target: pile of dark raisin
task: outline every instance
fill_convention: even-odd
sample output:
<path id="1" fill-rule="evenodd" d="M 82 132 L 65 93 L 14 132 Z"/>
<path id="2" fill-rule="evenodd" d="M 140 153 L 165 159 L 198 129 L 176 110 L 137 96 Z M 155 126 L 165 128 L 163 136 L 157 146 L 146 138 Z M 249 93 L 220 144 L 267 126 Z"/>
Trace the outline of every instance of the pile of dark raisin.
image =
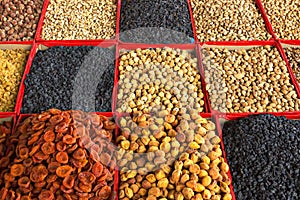
<path id="1" fill-rule="evenodd" d="M 111 49 L 90 46 L 72 47 L 66 47 L 59 46 L 52 47 L 44 51 L 38 51 L 35 56 L 29 73 L 25 80 L 25 90 L 21 112 L 24 113 L 38 113 L 53 108 L 64 110 L 75 110 L 79 109 L 88 112 L 92 112 L 96 111 L 103 112 L 107 112 L 111 111 L 112 95 L 114 80 L 114 54 Z"/>
<path id="2" fill-rule="evenodd" d="M 234 121 L 226 121 L 223 128 L 223 138 L 228 161 L 233 178 L 233 183 L 236 199 L 253 200 L 251 199 L 272 200 L 296 200 L 300 199 L 300 127 L 300 121 L 288 120 L 284 117 L 277 117 L 270 115 L 258 115 Z"/>
<path id="3" fill-rule="evenodd" d="M 121 7 L 120 36 L 121 40 L 125 42 L 142 43 L 163 43 L 167 44 L 172 43 L 189 43 L 193 42 L 193 34 L 191 21 L 187 1 L 185 0 L 123 0 Z"/>

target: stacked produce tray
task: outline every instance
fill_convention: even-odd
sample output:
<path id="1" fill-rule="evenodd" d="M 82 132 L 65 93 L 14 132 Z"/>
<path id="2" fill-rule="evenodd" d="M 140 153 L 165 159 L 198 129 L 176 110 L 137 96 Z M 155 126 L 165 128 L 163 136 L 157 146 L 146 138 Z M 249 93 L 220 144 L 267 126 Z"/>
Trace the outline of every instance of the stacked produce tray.
<path id="1" fill-rule="evenodd" d="M 41 1 L 28 1 L 29 10 L 24 17 L 35 12 L 30 18 L 34 20 L 28 36 L 22 38 L 22 26 L 14 29 L 13 15 L 6 10 L 0 22 L 5 26 L 0 34 L 0 50 L 27 50 L 26 61 L 19 65 L 18 80 L 11 80 L 18 84 L 14 104 L 0 111 L 0 149 L 7 154 L 0 153 L 0 198 L 49 199 L 71 199 L 80 193 L 82 199 L 197 199 L 300 199 L 299 184 L 299 168 L 294 163 L 300 162 L 299 147 L 299 123 L 293 123 L 300 118 L 300 3 L 296 1 L 247 0 L 240 2 L 230 2 L 222 0 L 131 1 L 127 0 L 83 1 L 73 0 L 69 2 L 46 0 Z M 60 160 L 59 166 L 75 166 L 79 173 L 61 174 L 62 170 L 58 166 L 43 178 L 60 174 L 57 183 L 64 186 L 46 186 L 43 179 L 36 180 L 31 169 L 20 172 L 20 163 L 29 158 L 35 161 L 33 165 L 42 172 L 60 151 L 72 156 L 78 146 L 85 150 L 90 168 L 81 168 L 88 173 L 80 173 L 82 162 L 72 158 L 65 162 Z M 273 146 L 268 153 L 260 149 L 256 152 L 241 144 L 261 145 L 262 137 L 250 143 L 249 139 L 257 133 L 275 142 L 279 149 L 285 146 L 278 141 L 278 137 L 288 142 L 290 152 L 284 152 L 285 160 L 293 164 L 284 166 L 280 163 L 266 163 L 266 171 L 258 166 L 266 175 L 253 174 L 255 167 L 243 164 L 236 154 L 257 164 L 251 153 L 259 154 L 257 158 L 275 158 Z M 66 145 L 69 150 L 56 150 L 47 156 L 41 145 L 46 142 L 50 146 L 63 140 L 67 130 L 78 140 Z M 91 145 L 84 140 L 86 131 L 83 124 L 93 130 L 98 126 L 100 134 L 105 134 L 105 139 L 87 135 L 99 141 Z M 145 127 L 155 132 L 150 142 L 137 133 L 133 124 L 138 125 L 140 133 L 144 134 Z M 10 69 L 12 61 L 1 52 L 0 68 Z M 17 1 L 7 0 L 0 3 L 0 11 L 10 8 Z M 97 85 L 97 91 L 86 92 L 84 85 L 96 87 L 97 83 L 88 81 L 94 78 L 103 85 Z M 55 139 L 43 139 L 49 130 L 55 131 Z M 26 180 L 25 175 L 30 177 L 31 184 L 26 188 L 21 182 Z M 128 152 L 148 154 L 149 157 L 135 157 Z M 4 80 L 2 90 L 7 92 L 11 86 Z M 97 174 L 99 165 L 105 168 L 105 173 Z M 243 138 L 243 133 L 248 135 L 238 144 L 233 140 Z M 66 74 L 72 79 L 69 83 L 65 73 L 69 73 L 68 68 L 75 74 Z M 284 13 L 292 18 L 284 19 L 278 13 Z M 33 153 L 21 155 L 21 148 Z M 280 176 L 287 180 L 275 186 L 276 181 L 281 181 Z M 261 127 L 251 124 L 251 120 L 259 123 Z M 282 173 L 284 169 L 294 170 L 290 173 Z M 136 137 L 142 137 L 144 142 L 138 142 Z M 235 147 L 246 152 L 234 152 Z M 160 132 L 152 130 L 151 125 L 155 126 Z M 273 171 L 281 167 L 279 175 Z M 79 91 L 67 90 L 73 86 Z M 173 150 L 164 150 L 169 144 Z M 242 13 L 251 14 L 247 19 Z M 246 120 L 242 127 L 239 120 Z M 81 77 L 76 76 L 77 71 L 82 73 Z M 54 127 L 62 125 L 58 132 Z M 164 160 L 168 167 L 164 166 L 160 159 Z M 212 36 L 212 32 L 219 31 L 217 35 Z M 54 83 L 61 83 L 62 89 Z M 256 191 L 250 190 L 246 187 L 253 187 Z M 289 193 L 282 193 L 280 187 Z M 0 97 L 6 99 L 8 93 Z M 275 128 L 270 123 L 279 124 Z M 97 67 L 102 70 L 93 72 Z M 76 22 L 84 26 L 75 26 Z M 70 50 L 73 55 L 66 55 Z M 271 176 L 274 180 L 266 181 Z M 237 19 L 231 21 L 229 16 Z M 229 130 L 235 133 L 235 138 Z M 167 163 L 174 158 L 173 163 Z M 110 55 L 113 61 L 109 62 Z M 17 3 L 20 8 L 24 6 Z"/>

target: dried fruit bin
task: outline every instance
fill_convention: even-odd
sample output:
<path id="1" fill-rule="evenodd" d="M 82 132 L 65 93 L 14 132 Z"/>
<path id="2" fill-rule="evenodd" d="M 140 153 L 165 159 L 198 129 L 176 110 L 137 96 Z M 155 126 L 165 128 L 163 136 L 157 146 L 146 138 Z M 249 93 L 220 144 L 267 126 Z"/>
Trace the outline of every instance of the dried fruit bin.
<path id="1" fill-rule="evenodd" d="M 111 190 L 113 197 L 113 199 L 118 199 L 118 179 L 119 179 L 118 175 L 118 171 L 116 167 L 112 167 L 111 169 L 114 169 L 113 178 L 113 184 Z M 20 128 L 20 125 L 28 118 L 38 114 L 20 114 L 15 126 L 17 131 L 17 128 Z M 91 120 L 94 114 L 104 116 L 113 121 L 114 121 L 114 116 L 112 112 L 96 112 L 94 113 L 86 113 L 91 116 L 88 116 Z M 74 111 L 74 115 L 71 114 L 72 120 L 77 120 L 77 119 L 80 115 L 77 116 L 78 113 L 75 113 L 78 111 Z M 112 136 L 113 138 L 112 142 L 114 142 L 114 140 L 117 128 L 115 128 Z M 92 146 L 87 143 L 86 145 L 88 146 Z M 48 167 L 48 165 L 46 162 L 45 166 Z M 78 130 L 75 128 L 74 130 L 80 131 L 78 128 Z M 52 112 L 56 112 L 56 109 L 52 109 L 55 110 Z M 80 120 L 79 118 L 77 123 L 81 121 Z M 83 140 L 82 142 L 84 144 L 85 144 Z M 112 166 L 107 166 L 108 168 Z M 87 148 L 91 148 L 92 147 L 87 147 Z M 86 151 L 90 152 L 89 150 Z M 101 155 L 100 151 L 99 154 Z M 92 190 L 94 189 L 93 187 Z M 1 115 L 0 117 L 1 119 Z M 101 160 L 100 162 L 102 162 Z"/>
<path id="2" fill-rule="evenodd" d="M 100 47 L 106 49 L 111 49 L 114 54 L 115 52 L 115 43 L 110 41 L 88 41 L 90 42 L 82 41 L 45 41 L 43 42 L 39 42 L 35 43 L 32 49 L 26 69 L 25 68 L 24 78 L 21 83 L 20 91 L 20 95 L 17 104 L 17 106 L 16 111 L 18 115 L 19 113 L 20 115 L 23 104 L 23 100 L 25 89 L 25 81 L 26 77 L 29 73 L 32 65 L 33 60 L 35 56 L 38 51 L 42 51 L 47 49 L 50 47 L 61 46 L 65 47 L 78 46 L 78 47 L 83 46 L 91 46 Z M 51 76 L 53 74 L 47 74 L 47 76 Z"/>
<path id="3" fill-rule="evenodd" d="M 22 49 L 27 51 L 31 51 L 33 46 L 33 42 L 29 41 L 25 42 L 0 42 L 0 49 L 3 50 L 7 50 Z M 20 85 L 18 91 L 17 97 L 15 100 L 15 107 L 13 111 L 7 112 L 0 112 L 0 114 L 5 114 L 3 113 L 10 114 L 17 114 L 18 108 L 17 103 L 21 97 L 20 92 L 21 94 L 21 84 Z M 24 76 L 26 69 L 30 62 L 30 54 L 27 59 L 26 64 L 24 71 L 21 76 L 22 76 L 21 82 L 22 83 L 24 79 Z"/>
<path id="4" fill-rule="evenodd" d="M 241 42 L 237 43 L 233 42 L 214 42 L 204 43 L 204 44 L 200 46 L 200 56 L 203 57 L 201 50 L 205 48 L 216 48 L 233 50 L 248 49 L 259 47 L 269 46 L 272 48 L 276 48 L 279 52 L 281 57 L 284 61 L 286 64 L 288 72 L 291 85 L 295 88 L 295 91 L 299 99 L 300 97 L 300 93 L 299 86 L 296 81 L 294 74 L 293 74 L 291 69 L 287 63 L 287 61 L 284 55 L 283 49 L 279 43 L 275 41 L 254 41 L 250 42 Z M 210 100 L 210 94 L 208 94 L 208 105 L 213 112 L 218 111 L 214 109 L 213 110 Z M 201 66 L 206 73 L 207 70 L 204 65 L 203 60 L 201 60 Z M 205 85 L 207 85 L 209 80 L 205 79 L 210 77 L 203 77 L 206 81 Z M 215 82 L 210 84 L 215 84 L 219 82 L 213 81 Z M 291 113 L 286 111 L 285 111 L 286 114 Z M 224 113 L 224 111 L 220 110 L 222 113 Z M 205 89 L 209 90 L 208 88 Z M 225 94 L 227 93 L 226 91 Z M 260 112 L 263 113 L 265 112 Z M 205 72 L 204 75 L 205 76 Z"/>
<path id="5" fill-rule="evenodd" d="M 270 0 L 257 0 L 258 4 L 259 2 L 260 9 L 264 12 L 265 20 L 269 25 L 272 31 L 273 38 L 277 39 L 278 40 L 284 40 L 288 41 L 295 40 L 300 40 L 300 34 L 299 30 L 300 26 L 299 19 L 300 21 L 299 13 L 300 15 L 299 8 L 299 2 L 297 1 L 286 1 L 288 0 L 282 1 L 278 1 L 274 2 Z"/>
<path id="6" fill-rule="evenodd" d="M 18 1 L 9 0 L 7 1 L 2 1 L 0 7 L 1 16 L 0 21 L 2 22 L 0 26 L 1 30 L 0 31 L 0 44 L 5 43 L 15 43 L 25 41 L 30 42 L 34 42 L 36 37 L 36 32 L 38 24 L 40 22 L 41 12 L 44 4 L 43 0 L 38 0 L 22 1 L 24 2 Z M 4 37 L 5 41 L 1 41 Z"/>
<path id="7" fill-rule="evenodd" d="M 209 4 L 206 0 L 205 2 L 197 0 L 188 0 L 189 5 L 190 9 L 193 26 L 193 30 L 195 35 L 195 39 L 196 43 L 202 44 L 205 42 L 210 42 L 217 41 L 222 42 L 227 41 L 231 41 L 238 44 L 238 43 L 248 41 L 272 41 L 273 39 L 274 33 L 263 8 L 259 0 L 251 0 L 251 1 L 235 3 L 235 7 L 233 8 L 227 7 L 229 8 L 223 8 L 227 6 L 220 3 L 225 3 L 228 5 L 227 1 L 220 2 L 212 0 Z M 257 18 L 256 21 L 248 21 L 249 27 L 251 26 L 253 27 L 255 22 L 259 22 L 258 26 L 255 28 L 259 28 L 259 30 L 251 33 L 251 37 L 245 38 L 246 34 L 245 32 L 242 37 L 237 31 L 245 28 L 234 29 L 235 34 L 232 35 L 233 39 L 231 38 L 224 38 L 225 36 L 229 37 L 230 34 L 226 33 L 224 34 L 220 33 L 224 30 L 219 30 L 220 36 L 215 35 L 211 35 L 210 39 L 206 38 L 202 38 L 200 41 L 197 36 L 197 16 L 203 16 L 203 13 L 195 13 L 197 12 L 193 6 L 194 2 L 196 3 L 199 2 L 202 7 L 199 9 L 205 9 L 205 11 L 209 12 L 219 13 L 219 11 L 223 9 L 224 13 L 220 17 L 227 16 L 227 12 L 232 13 L 230 12 L 239 11 L 239 15 L 234 23 L 230 21 L 228 22 L 222 21 L 226 24 L 230 23 L 233 25 L 240 25 L 237 23 L 245 19 L 243 18 L 247 18 L 249 14 L 257 14 Z M 201 35 L 204 36 L 209 34 L 207 29 L 206 33 L 205 31 L 200 33 L 199 36 Z M 246 7 L 245 10 L 237 11 L 241 9 L 237 7 L 242 6 L 242 5 Z M 228 32 L 233 30 L 232 27 L 226 27 Z M 204 27 L 199 27 L 198 31 L 201 31 Z M 213 26 L 209 31 L 214 31 Z M 249 10 L 249 6 L 255 10 Z M 206 23 L 205 28 L 207 26 L 212 26 Z M 240 14 L 242 14 L 243 19 L 240 18 Z M 209 15 L 214 15 L 211 13 L 206 13 Z M 225 26 L 219 24 L 221 27 Z M 218 22 L 222 23 L 219 19 Z M 218 10 L 214 8 L 218 7 Z M 249 37 L 249 32 L 247 34 Z M 232 17 L 230 17 L 230 15 L 228 19 Z M 205 20 L 204 18 L 201 20 Z"/>
<path id="8" fill-rule="evenodd" d="M 292 70 L 294 75 L 295 75 L 296 83 L 297 81 L 300 85 L 299 72 L 300 69 L 298 69 L 298 78 L 297 75 L 293 72 L 296 70 L 295 67 L 298 65 L 296 64 L 297 62 L 299 66 L 299 60 L 297 61 L 297 58 L 295 58 L 296 60 L 291 61 L 289 57 L 288 58 L 287 48 L 295 48 L 300 49 L 300 40 L 296 41 L 290 41 L 284 40 L 280 40 L 280 43 L 282 47 L 284 52 L 284 56 L 287 61 L 288 65 Z M 295 62 L 296 65 L 296 66 L 292 67 L 292 62 Z"/>
<path id="9" fill-rule="evenodd" d="M 119 24 L 120 28 L 119 37 L 120 43 L 125 44 L 137 43 L 142 44 L 186 44 L 195 43 L 194 22 L 193 24 L 191 9 L 188 0 L 178 0 L 175 2 L 170 1 L 160 2 L 156 1 L 152 2 L 145 2 L 138 6 L 141 2 L 137 1 L 130 1 L 120 1 L 120 13 Z M 139 15 L 139 19 L 136 19 L 136 16 Z M 124 4 L 128 4 L 125 8 Z M 181 18 L 173 19 L 181 16 Z M 172 3 L 174 5 L 168 5 Z M 146 13 L 145 10 L 149 10 Z M 131 9 L 133 10 L 126 10 Z"/>
<path id="10" fill-rule="evenodd" d="M 76 39 L 68 40 L 70 39 L 63 40 L 59 40 L 55 39 L 47 40 L 42 38 L 42 33 L 46 15 L 47 15 L 47 10 L 51 0 L 44 0 L 44 6 L 41 14 L 41 18 L 38 26 L 35 40 L 39 42 L 52 41 L 79 41 L 86 42 L 95 41 L 93 42 L 99 41 L 97 42 L 105 40 L 109 42 L 114 42 L 118 41 L 119 37 L 119 30 L 120 8 L 121 0 L 113 0 L 116 1 L 116 19 L 115 26 L 116 24 L 114 35 L 112 38 L 108 39 Z M 73 31 L 75 32 L 78 30 L 74 29 Z M 61 25 L 64 26 L 66 25 Z"/>
<path id="11" fill-rule="evenodd" d="M 176 170 L 177 171 L 181 169 L 181 167 L 177 168 L 176 165 L 177 165 L 179 160 L 183 162 L 184 163 L 188 162 L 186 159 L 186 156 L 195 151 L 200 152 L 200 155 L 196 154 L 196 155 L 201 156 L 201 160 L 195 161 L 193 162 L 197 165 L 202 162 L 201 166 L 202 172 L 199 178 L 199 179 L 195 180 L 191 174 L 189 175 L 191 176 L 187 181 L 191 180 L 192 183 L 194 179 L 199 185 L 200 182 L 200 186 L 202 182 L 203 186 L 203 190 L 197 187 L 199 189 L 192 189 L 196 192 L 194 193 L 197 197 L 200 194 L 204 195 L 208 194 L 205 192 L 209 192 L 209 190 L 213 190 L 212 188 L 208 186 L 203 177 L 205 176 L 204 170 L 208 172 L 208 170 L 213 179 L 217 181 L 216 184 L 220 184 L 219 180 L 216 180 L 217 174 L 210 170 L 206 168 L 208 167 L 220 167 L 222 177 L 222 181 L 225 183 L 226 181 L 227 192 L 223 191 L 224 185 L 220 187 L 222 187 L 222 191 L 220 194 L 216 192 L 217 194 L 215 195 L 222 195 L 225 199 L 225 195 L 228 200 L 230 195 L 232 197 L 229 199 L 235 199 L 232 187 L 232 181 L 231 177 L 230 172 L 228 169 L 224 168 L 221 163 L 217 162 L 218 163 L 217 166 L 213 165 L 216 164 L 213 160 L 217 158 L 211 155 L 213 155 L 217 156 L 211 152 L 214 152 L 219 155 L 217 157 L 221 159 L 222 164 L 223 162 L 227 164 L 224 152 L 224 146 L 222 140 L 215 136 L 220 136 L 219 132 L 217 128 L 219 126 L 215 123 L 219 123 L 216 120 L 216 116 L 211 114 L 204 114 L 198 115 L 197 113 L 198 117 L 194 118 L 196 116 L 192 116 L 195 115 L 191 113 L 191 115 L 197 124 L 199 123 L 198 119 L 199 120 L 201 121 L 202 131 L 207 130 L 207 135 L 203 135 L 203 139 L 205 140 L 205 144 L 199 146 L 200 149 L 195 150 L 191 152 L 186 145 L 188 144 L 190 149 L 194 148 L 194 144 L 191 143 L 196 143 L 196 140 L 198 144 L 198 140 L 193 138 L 197 138 L 199 139 L 198 135 L 193 136 L 192 142 L 189 142 L 185 144 L 181 144 L 181 146 L 185 146 L 186 148 L 178 154 L 178 158 L 176 157 L 166 159 L 167 160 L 166 165 L 169 166 L 169 171 L 164 168 L 165 164 L 161 165 L 157 164 L 157 168 L 152 169 L 152 170 L 147 168 L 150 167 L 150 165 L 147 165 L 152 161 L 148 159 L 150 158 L 144 158 L 144 159 L 148 160 L 146 165 L 144 164 L 137 164 L 140 162 L 144 162 L 142 161 L 138 161 L 141 156 L 144 156 L 137 153 L 140 151 L 132 150 L 126 150 L 124 149 L 125 147 L 123 142 L 126 142 L 125 138 L 127 138 L 127 135 L 126 137 L 128 131 L 133 130 L 129 127 L 132 126 L 129 124 L 135 123 L 140 124 L 137 126 L 143 126 L 138 121 L 134 121 L 137 119 L 136 116 L 131 116 L 127 114 L 123 114 L 118 116 L 117 119 L 118 126 L 122 128 L 118 129 L 119 136 L 117 139 L 118 147 L 124 151 L 127 152 L 132 152 L 139 154 L 137 157 L 134 156 L 135 159 L 131 159 L 127 160 L 127 164 L 123 162 L 126 158 L 126 154 L 120 158 L 118 157 L 116 158 L 120 161 L 119 165 L 121 171 L 124 167 L 125 172 L 121 172 L 120 170 L 119 180 L 120 179 L 119 191 L 119 195 L 122 196 L 121 199 L 126 199 L 126 197 L 130 199 L 136 197 L 134 196 L 140 194 L 143 199 L 143 197 L 148 195 L 148 197 L 152 195 L 153 195 L 153 191 L 150 191 L 153 189 L 149 189 L 149 186 L 152 186 L 145 183 L 144 184 L 145 180 L 147 182 L 148 181 L 152 183 L 149 176 L 153 176 L 154 173 L 155 175 L 157 180 L 155 181 L 158 181 L 158 185 L 162 184 L 161 182 L 161 178 L 158 178 L 160 172 L 159 171 L 163 170 L 165 175 L 164 177 L 170 181 L 171 181 L 173 185 L 172 179 L 178 186 L 183 182 L 177 184 L 173 176 Z M 140 175 L 134 176 L 136 178 L 137 183 L 136 182 L 134 181 L 132 176 L 130 175 L 132 170 L 131 167 L 134 162 L 138 162 L 136 164 L 138 168 L 132 171 L 138 171 L 138 174 L 141 173 L 141 177 Z M 141 194 L 136 189 L 136 188 L 137 184 L 138 183 L 142 184 L 142 188 L 148 193 Z M 211 127 L 211 123 L 210 125 L 206 124 L 208 122 L 204 122 L 203 119 L 206 119 L 214 123 L 214 128 Z M 159 115 L 150 115 L 152 116 L 157 120 L 161 117 L 160 113 L 156 113 Z M 162 147 L 165 141 L 161 141 L 158 145 L 160 149 L 164 151 Z M 213 159 L 208 161 L 211 163 L 215 163 L 208 166 L 202 165 L 203 164 L 207 163 L 208 159 Z M 186 185 L 186 188 L 194 187 L 196 186 L 192 186 L 188 183 L 184 184 L 181 186 Z M 198 176 L 200 173 L 192 172 L 194 171 L 190 166 L 189 170 L 191 170 L 191 173 L 195 173 L 197 174 L 193 174 Z M 140 168 L 139 167 L 146 168 L 148 169 L 147 172 L 142 170 L 139 172 Z M 162 190 L 163 186 L 156 186 L 160 188 L 160 191 L 156 191 L 158 192 L 158 194 L 162 194 L 162 193 L 160 193 Z M 210 144 L 214 146 L 211 150 L 208 146 L 204 145 L 206 144 L 208 145 Z M 151 147 L 146 147 L 148 153 L 151 152 Z M 183 194 L 185 197 L 185 191 L 181 188 L 180 190 Z M 176 138 L 180 141 L 182 142 L 181 140 L 177 138 L 178 135 L 183 134 L 178 132 Z M 130 147 L 131 149 L 132 145 L 136 142 L 132 141 Z M 168 151 L 165 156 L 168 157 L 167 154 L 168 154 L 172 151 Z M 151 160 L 156 160 L 159 157 L 155 157 Z M 170 188 L 169 192 L 173 189 L 168 187 L 167 192 Z M 127 140 L 127 142 L 131 140 L 129 136 Z M 226 175 L 222 174 L 225 172 L 222 170 L 226 170 Z M 218 148 L 216 150 L 215 147 L 217 144 Z M 189 158 L 187 157 L 189 159 L 193 160 L 193 157 Z M 189 122 L 194 123 L 194 121 L 192 120 Z M 163 197 L 167 198 L 170 196 L 164 196 Z M 208 190 L 208 191 L 204 191 L 204 188 Z M 167 194 L 168 193 L 163 193 L 164 194 L 162 195 L 167 195 Z M 126 191 L 127 186 L 129 191 Z M 175 167 L 175 171 L 173 169 L 174 165 Z M 129 169 L 128 173 L 125 171 Z M 182 177 L 181 180 L 186 178 Z M 127 185 L 126 187 L 127 182 L 127 180 L 129 185 Z M 120 131 L 126 131 L 121 133 Z M 128 174 L 128 180 L 126 177 Z M 185 199 L 189 199 L 187 196 Z M 124 124 L 126 121 L 127 125 Z M 201 116 L 203 118 L 198 118 Z M 219 140 L 214 140 L 217 138 Z M 220 158 L 224 158 L 225 158 L 224 160 Z M 218 165 L 220 164 L 222 165 L 219 166 Z M 171 193 L 168 195 L 172 195 Z M 175 199 L 177 199 L 176 197 L 175 195 Z M 146 128 L 147 130 L 147 127 L 143 127 Z M 166 117 L 165 120 L 167 120 Z M 133 122 L 131 120 L 132 118 Z M 139 143 L 138 140 L 137 143 Z M 179 192 L 178 189 L 177 192 Z M 210 142 L 207 141 L 209 140 Z M 172 143 L 175 141 L 171 142 Z M 141 179 L 143 180 L 138 180 Z M 130 187 L 128 186 L 131 185 Z M 179 195 L 178 198 L 179 200 Z M 183 195 L 182 198 L 183 200 Z M 209 199 L 211 198 L 206 198 Z"/>
<path id="12" fill-rule="evenodd" d="M 224 123 L 228 121 L 233 121 L 243 119 L 252 116 L 258 116 L 262 114 L 258 113 L 252 114 L 247 113 L 231 114 L 221 114 L 219 113 L 215 115 L 215 118 L 217 122 L 217 129 L 221 139 L 222 143 L 222 149 L 224 150 L 223 154 L 226 158 L 226 147 L 223 145 L 226 145 L 226 143 L 223 138 L 223 131 Z M 292 113 L 287 113 L 289 114 L 281 113 L 272 113 L 271 115 L 275 116 L 276 117 L 284 117 L 289 120 L 299 120 L 300 118 L 300 112 L 294 112 Z M 232 185 L 232 192 L 234 195 L 235 199 L 237 199 L 237 193 L 235 193 L 233 176 L 230 176 L 231 180 L 233 181 L 231 187 Z M 227 158 L 226 161 L 229 165 L 230 173 L 233 174 L 232 167 L 229 162 Z M 251 180 L 254 181 L 258 177 L 253 177 L 255 178 Z M 241 140 L 237 142 L 243 143 L 243 141 Z M 231 163 L 235 162 L 235 160 L 231 160 Z M 239 166 L 239 168 L 242 168 L 242 166 Z M 228 138 L 231 136 L 227 136 Z M 253 163 L 256 163 L 253 161 L 252 159 Z M 289 195 L 293 195 L 291 194 L 289 193 Z M 268 187 L 267 190 L 265 191 L 268 191 Z M 269 152 L 269 147 L 268 150 Z"/>
<path id="13" fill-rule="evenodd" d="M 118 99 L 116 95 L 120 94 L 119 93 L 118 89 L 120 81 L 119 82 L 120 68 L 119 70 L 120 64 L 120 58 L 122 57 L 121 53 L 124 52 L 129 52 L 133 50 L 140 49 L 141 51 L 149 49 L 149 50 L 162 49 L 166 48 L 168 49 L 177 50 L 181 50 L 179 51 L 185 50 L 190 53 L 196 55 L 194 55 L 197 60 L 197 67 L 198 73 L 196 73 L 200 75 L 201 87 L 201 91 L 200 89 L 197 91 L 202 92 L 203 96 L 204 106 L 202 106 L 203 108 L 203 113 L 209 113 L 209 110 L 206 104 L 207 100 L 206 99 L 206 92 L 204 84 L 203 86 L 204 80 L 202 77 L 202 74 L 200 70 L 199 63 L 200 61 L 198 56 L 196 52 L 197 52 L 197 45 L 193 44 L 181 44 L 183 45 L 172 44 L 168 45 L 164 44 L 121 44 L 117 46 L 117 56 L 119 56 L 119 58 L 117 58 L 117 65 L 115 71 L 116 74 L 115 77 L 118 80 L 115 80 L 115 88 L 113 100 L 115 101 L 113 111 L 119 112 L 121 111 L 116 111 L 117 107 L 117 101 Z M 155 83 L 153 82 L 155 81 L 150 79 L 150 83 Z M 152 68 L 149 72 L 150 72 L 154 71 L 153 70 Z M 132 74 L 135 75 L 135 73 Z M 125 111 L 121 112 L 122 113 Z"/>

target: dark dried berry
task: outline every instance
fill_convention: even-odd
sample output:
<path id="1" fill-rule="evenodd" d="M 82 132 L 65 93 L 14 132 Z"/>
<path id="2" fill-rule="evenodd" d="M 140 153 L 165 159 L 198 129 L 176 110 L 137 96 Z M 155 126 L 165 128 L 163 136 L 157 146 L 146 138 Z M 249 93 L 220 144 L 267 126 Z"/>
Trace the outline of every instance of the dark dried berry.
<path id="1" fill-rule="evenodd" d="M 233 177 L 233 183 L 236 199 L 262 199 L 269 200 L 286 199 L 295 200 L 300 199 L 300 172 L 299 168 L 300 158 L 300 121 L 292 120 L 288 120 L 284 117 L 275 117 L 271 115 L 258 115 L 234 121 L 229 121 L 225 123 L 223 130 L 223 138 L 228 161 Z"/>

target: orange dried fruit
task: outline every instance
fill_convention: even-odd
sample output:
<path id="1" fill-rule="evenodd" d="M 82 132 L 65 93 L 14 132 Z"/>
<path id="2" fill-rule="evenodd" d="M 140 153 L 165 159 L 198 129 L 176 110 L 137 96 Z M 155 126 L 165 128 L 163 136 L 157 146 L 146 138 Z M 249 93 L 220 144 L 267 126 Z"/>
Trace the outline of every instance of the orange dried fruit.
<path id="1" fill-rule="evenodd" d="M 33 163 L 32 159 L 30 158 L 28 158 L 24 160 L 23 163 L 24 167 L 30 167 Z"/>
<path id="2" fill-rule="evenodd" d="M 47 200 L 45 199 L 49 200 L 53 200 L 54 199 L 54 195 L 51 191 L 47 190 L 43 190 L 38 196 L 38 199 L 41 200 Z"/>
<path id="3" fill-rule="evenodd" d="M 92 184 L 89 184 L 79 183 L 78 187 L 83 191 L 83 192 L 88 193 L 92 191 Z"/>
<path id="4" fill-rule="evenodd" d="M 34 124 L 33 125 L 31 128 L 32 130 L 37 131 L 43 129 L 45 127 L 45 123 L 43 122 L 38 122 Z"/>
<path id="5" fill-rule="evenodd" d="M 63 121 L 65 119 L 60 115 L 56 115 L 52 116 L 49 120 L 49 122 L 52 124 L 50 125 L 55 125 Z"/>
<path id="6" fill-rule="evenodd" d="M 34 185 L 34 187 L 39 188 L 43 188 L 46 184 L 48 182 L 44 181 L 40 181 L 42 182 L 36 182 Z"/>
<path id="7" fill-rule="evenodd" d="M 97 178 L 101 176 L 103 171 L 103 166 L 100 162 L 96 162 L 93 166 L 92 171 L 93 173 Z"/>
<path id="8" fill-rule="evenodd" d="M 55 134 L 53 130 L 49 130 L 45 132 L 43 136 L 44 140 L 47 142 L 53 142 L 55 139 Z"/>
<path id="9" fill-rule="evenodd" d="M 39 136 L 34 136 L 30 138 L 27 143 L 29 147 L 30 146 L 32 145 L 39 140 Z"/>
<path id="10" fill-rule="evenodd" d="M 65 152 L 58 152 L 56 155 L 56 161 L 62 164 L 67 164 L 68 162 L 68 154 Z"/>
<path id="11" fill-rule="evenodd" d="M 55 131 L 58 133 L 65 133 L 68 129 L 68 124 L 65 122 L 61 122 L 55 126 Z"/>
<path id="12" fill-rule="evenodd" d="M 47 155 L 52 154 L 55 152 L 55 144 L 52 142 L 47 142 L 43 144 L 41 148 L 41 149 L 43 152 L 43 153 Z"/>
<path id="13" fill-rule="evenodd" d="M 25 159 L 29 158 L 28 157 L 29 152 L 28 148 L 22 148 L 20 149 L 19 150 L 19 157 L 24 160 Z"/>
<path id="14" fill-rule="evenodd" d="M 56 149 L 59 151 L 65 151 L 66 149 L 66 144 L 62 141 L 60 141 L 56 143 Z"/>
<path id="15" fill-rule="evenodd" d="M 72 176 L 68 176 L 66 177 L 65 177 L 62 183 L 65 187 L 69 189 L 73 188 L 75 182 L 75 178 Z"/>
<path id="16" fill-rule="evenodd" d="M 101 188 L 98 194 L 98 196 L 102 198 L 103 199 L 108 199 L 111 194 L 111 187 L 109 186 L 105 186 Z"/>
<path id="17" fill-rule="evenodd" d="M 29 154 L 31 156 L 32 156 L 40 149 L 40 145 L 39 144 L 33 147 L 32 148 Z"/>
<path id="18" fill-rule="evenodd" d="M 73 154 L 73 158 L 74 158 L 78 160 L 84 160 L 86 158 L 85 154 L 85 150 L 81 148 L 78 148 Z"/>
<path id="19" fill-rule="evenodd" d="M 67 134 L 67 136 L 66 134 L 63 138 L 63 142 L 66 144 L 70 144 L 68 145 L 72 144 L 75 144 L 76 142 L 76 138 L 72 137 L 72 136 Z"/>
<path id="20" fill-rule="evenodd" d="M 64 178 L 68 176 L 74 171 L 72 167 L 68 165 L 64 165 L 59 167 L 56 169 L 56 175 L 59 177 Z"/>
<path id="21" fill-rule="evenodd" d="M 49 172 L 54 173 L 56 173 L 57 168 L 61 166 L 61 164 L 57 162 L 51 162 L 48 164 L 48 168 Z"/>
<path id="22" fill-rule="evenodd" d="M 48 120 L 51 116 L 49 112 L 45 112 L 40 114 L 39 114 L 37 118 L 39 119 L 37 120 L 44 122 Z"/>
<path id="23" fill-rule="evenodd" d="M 52 115 L 57 115 L 62 113 L 62 111 L 58 109 L 53 108 L 48 110 Z"/>
<path id="24" fill-rule="evenodd" d="M 33 167 L 30 174 L 30 180 L 35 183 L 37 182 L 41 182 L 42 181 L 46 178 L 48 174 L 48 170 L 47 169 L 44 165 L 40 164 L 40 165 Z"/>
<path id="25" fill-rule="evenodd" d="M 82 183 L 87 185 L 88 184 L 92 184 L 94 181 L 95 183 L 96 177 L 93 173 L 89 172 L 82 172 L 78 174 L 78 178 Z"/>
<path id="26" fill-rule="evenodd" d="M 23 165 L 21 164 L 13 164 L 11 167 L 10 171 L 11 175 L 15 176 L 16 178 L 16 176 L 20 176 L 24 173 L 25 169 Z"/>

